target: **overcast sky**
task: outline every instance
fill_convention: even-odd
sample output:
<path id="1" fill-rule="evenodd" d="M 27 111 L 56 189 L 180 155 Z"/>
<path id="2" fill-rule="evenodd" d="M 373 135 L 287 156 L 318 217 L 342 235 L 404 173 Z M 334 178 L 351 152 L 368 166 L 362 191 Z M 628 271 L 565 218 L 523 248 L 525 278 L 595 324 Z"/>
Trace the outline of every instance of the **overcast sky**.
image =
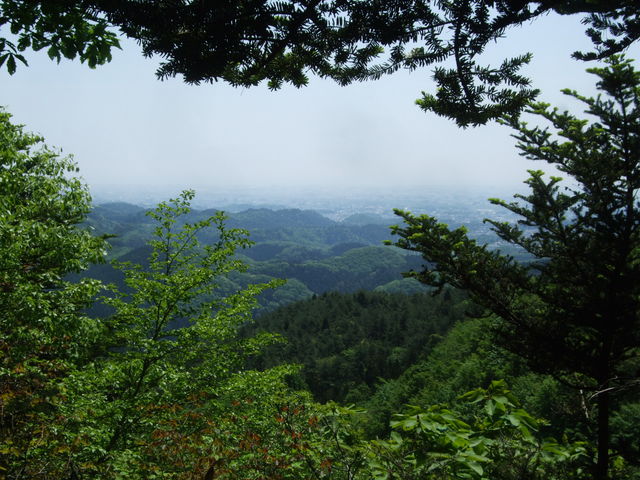
<path id="1" fill-rule="evenodd" d="M 262 87 L 238 90 L 222 83 L 195 87 L 184 85 L 179 78 L 161 82 L 154 76 L 157 60 L 143 58 L 136 44 L 124 41 L 122 51 L 115 52 L 112 63 L 92 70 L 76 61 L 51 62 L 44 53 L 28 54 L 29 65 L 10 77 L 4 70 L 0 76 L 0 103 L 31 131 L 44 135 L 47 143 L 74 155 L 83 176 L 90 185 L 158 185 L 185 188 L 309 185 L 316 186 L 360 187 L 439 185 L 518 185 L 526 176 L 526 168 L 545 168 L 517 157 L 508 128 L 492 125 L 462 131 L 452 122 L 421 111 L 414 103 L 422 90 L 432 90 L 431 71 L 402 72 L 378 81 L 340 87 L 329 81 L 312 80 L 310 87 L 299 89 L 288 87 L 273 93 Z M 558 93 L 564 86 L 593 93 L 593 76 L 583 72 L 587 65 L 570 59 L 571 51 L 590 48 L 578 18 L 550 16 L 510 32 L 487 53 L 494 64 L 506 56 L 532 51 L 535 59 L 526 71 L 543 92 L 541 98 L 565 109 L 576 105 Z M 640 58 L 638 46 L 628 53 L 633 58 Z"/>

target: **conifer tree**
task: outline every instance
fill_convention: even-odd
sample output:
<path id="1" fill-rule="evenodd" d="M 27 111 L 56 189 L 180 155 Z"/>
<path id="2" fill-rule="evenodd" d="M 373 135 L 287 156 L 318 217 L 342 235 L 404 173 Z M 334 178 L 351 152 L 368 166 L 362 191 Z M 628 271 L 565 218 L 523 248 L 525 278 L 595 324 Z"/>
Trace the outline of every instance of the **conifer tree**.
<path id="1" fill-rule="evenodd" d="M 512 118 L 504 121 L 516 129 L 519 153 L 529 159 L 545 161 L 567 176 L 566 182 L 556 176 L 546 177 L 540 170 L 529 170 L 529 194 L 516 195 L 513 203 L 491 198 L 492 203 L 503 206 L 519 217 L 517 224 L 487 220 L 500 238 L 523 249 L 534 258 L 530 263 L 522 264 L 469 238 L 464 227 L 452 230 L 432 217 L 397 211 L 406 225 L 394 227 L 398 246 L 421 253 L 426 263 L 423 271 L 408 274 L 427 284 L 441 287 L 448 283 L 468 290 L 475 301 L 497 317 L 497 332 L 505 347 L 525 358 L 538 371 L 551 373 L 583 389 L 590 389 L 597 408 L 597 460 L 594 477 L 600 480 L 608 479 L 611 401 L 618 391 L 638 386 L 637 367 L 640 357 L 640 238 L 640 206 L 636 197 L 640 184 L 640 74 L 633 69 L 632 61 L 613 56 L 606 67 L 587 70 L 599 78 L 597 86 L 602 95 L 591 99 L 571 90 L 563 92 L 585 104 L 589 119 L 580 119 L 542 103 L 533 104 L 528 112 L 546 120 L 552 128 L 533 127 Z"/>
<path id="2" fill-rule="evenodd" d="M 93 67 L 111 60 L 111 49 L 120 46 L 114 28 L 140 44 L 145 56 L 157 55 L 163 60 L 157 73 L 160 78 L 182 76 L 188 84 L 222 80 L 236 86 L 253 86 L 265 80 L 275 90 L 287 82 L 298 87 L 308 84 L 310 74 L 333 79 L 341 84 L 372 79 L 403 69 L 432 68 L 437 87 L 435 93 L 424 93 L 417 103 L 424 109 L 455 120 L 459 126 L 478 125 L 505 114 L 519 111 L 538 93 L 519 69 L 531 58 L 526 52 L 493 65 L 486 64 L 481 58 L 488 44 L 500 40 L 508 29 L 522 26 L 551 12 L 563 15 L 580 14 L 595 48 L 590 52 L 573 54 L 582 59 L 603 58 L 622 51 L 640 38 L 639 4 L 634 0 L 452 0 L 448 1 L 416 0 L 355 1 L 333 0 L 238 0 L 162 2 L 115 0 L 0 0 L 0 65 L 13 74 L 20 63 L 26 64 L 25 49 L 45 50 L 52 59 L 77 58 Z M 2 29 L 9 27 L 13 36 L 2 35 Z"/>

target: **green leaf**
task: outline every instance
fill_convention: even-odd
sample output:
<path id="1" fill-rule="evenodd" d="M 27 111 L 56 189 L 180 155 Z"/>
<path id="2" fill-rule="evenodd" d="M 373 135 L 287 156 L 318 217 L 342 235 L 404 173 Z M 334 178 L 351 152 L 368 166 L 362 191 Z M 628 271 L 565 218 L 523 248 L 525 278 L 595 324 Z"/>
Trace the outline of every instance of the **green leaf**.
<path id="1" fill-rule="evenodd" d="M 53 45 L 48 48 L 47 53 L 47 54 L 51 60 L 55 60 L 59 61 L 60 60 L 60 56 L 59 49 L 54 45 Z"/>
<path id="2" fill-rule="evenodd" d="M 15 74 L 16 68 L 16 64 L 14 56 L 10 53 L 6 61 L 7 69 L 8 73 L 11 75 Z"/>
<path id="3" fill-rule="evenodd" d="M 512 425 L 517 427 L 521 425 L 521 421 L 519 417 L 513 414 L 508 414 L 506 417 Z"/>
<path id="4" fill-rule="evenodd" d="M 492 399 L 488 399 L 486 403 L 485 404 L 485 410 L 490 417 L 492 417 L 494 415 L 495 411 L 495 403 Z"/>

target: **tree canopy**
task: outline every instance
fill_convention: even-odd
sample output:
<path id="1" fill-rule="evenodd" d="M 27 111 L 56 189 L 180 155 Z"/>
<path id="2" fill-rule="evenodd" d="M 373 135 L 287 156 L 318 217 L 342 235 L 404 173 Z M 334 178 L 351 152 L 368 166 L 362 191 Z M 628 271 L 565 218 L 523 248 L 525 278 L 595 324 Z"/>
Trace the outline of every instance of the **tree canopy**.
<path id="1" fill-rule="evenodd" d="M 106 248 L 104 241 L 79 225 L 90 208 L 90 197 L 83 183 L 71 176 L 76 170 L 75 164 L 42 144 L 42 138 L 23 131 L 22 127 L 12 124 L 8 113 L 0 110 L 0 238 L 0 368 L 0 477 L 11 468 L 23 473 L 32 462 L 37 470 L 40 464 L 37 459 L 48 446 L 55 448 L 60 436 L 47 424 L 57 414 L 60 401 L 59 379 L 66 377 L 75 364 L 84 361 L 90 353 L 90 345 L 97 333 L 96 322 L 81 313 L 83 308 L 90 304 L 99 288 L 98 282 L 87 279 L 73 283 L 64 278 L 70 273 L 84 269 L 91 262 L 102 261 Z"/>
<path id="2" fill-rule="evenodd" d="M 341 84 L 378 78 L 401 69 L 433 67 L 437 88 L 435 93 L 424 93 L 417 102 L 421 108 L 454 119 L 460 126 L 479 125 L 505 114 L 520 111 L 538 93 L 518 70 L 531 59 L 528 53 L 504 60 L 500 65 L 484 65 L 479 59 L 488 44 L 500 39 L 506 31 L 551 12 L 562 14 L 584 14 L 583 22 L 588 25 L 587 34 L 595 44 L 592 52 L 576 52 L 577 59 L 603 58 L 623 50 L 640 37 L 639 5 L 633 0 L 492 0 L 454 0 L 443 2 L 424 0 L 364 0 L 228 0 L 212 2 L 186 1 L 179 2 L 83 0 L 28 1 L 2 0 L 0 4 L 0 27 L 9 27 L 13 37 L 0 37 L 0 65 L 5 64 L 10 74 L 16 70 L 16 61 L 28 62 L 22 53 L 30 47 L 36 50 L 45 48 L 52 59 L 79 57 L 92 67 L 110 60 L 111 49 L 119 46 L 114 29 L 139 42 L 145 55 L 162 57 L 157 74 L 161 78 L 181 75 L 187 83 L 225 81 L 236 86 L 252 86 L 266 80 L 272 89 L 287 83 L 300 87 L 308 83 L 310 74 L 333 79 Z"/>

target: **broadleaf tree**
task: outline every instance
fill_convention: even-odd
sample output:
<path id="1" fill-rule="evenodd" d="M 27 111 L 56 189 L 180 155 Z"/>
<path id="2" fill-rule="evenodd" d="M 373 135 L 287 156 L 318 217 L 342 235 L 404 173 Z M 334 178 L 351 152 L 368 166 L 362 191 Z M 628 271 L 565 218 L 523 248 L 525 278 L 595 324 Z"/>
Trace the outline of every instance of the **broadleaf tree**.
<path id="1" fill-rule="evenodd" d="M 9 27 L 15 37 L 3 36 L 0 40 L 0 62 L 13 74 L 18 60 L 27 63 L 23 53 L 27 48 L 44 49 L 54 59 L 79 57 L 93 66 L 109 61 L 111 49 L 118 46 L 115 28 L 140 43 L 145 56 L 157 55 L 163 60 L 157 73 L 160 78 L 182 75 L 188 84 L 221 80 L 237 86 L 253 86 L 265 80 L 272 89 L 287 83 L 300 87 L 308 83 L 309 74 L 333 79 L 341 84 L 377 78 L 400 69 L 435 67 L 436 93 L 424 93 L 417 102 L 422 108 L 453 119 L 461 126 L 478 125 L 503 115 L 520 111 L 538 93 L 518 70 L 531 59 L 527 52 L 494 65 L 486 65 L 479 59 L 488 45 L 499 40 L 509 30 L 553 12 L 565 15 L 582 13 L 594 51 L 574 54 L 581 59 L 602 58 L 621 51 L 640 38 L 639 8 L 636 0 L 565 0 L 561 1 L 469 0 L 434 1 L 428 0 L 345 1 L 341 0 L 249 0 L 158 2 L 61 0 L 35 1 L 2 0 L 0 4 L 0 28 Z M 453 66 L 442 66 L 451 59 Z"/>
<path id="2" fill-rule="evenodd" d="M 91 356 L 91 348 L 100 334 L 99 324 L 82 313 L 100 289 L 100 283 L 87 279 L 72 283 L 66 279 L 67 275 L 87 268 L 90 263 L 101 261 L 106 253 L 105 242 L 80 225 L 90 208 L 90 196 L 85 186 L 74 175 L 78 170 L 70 157 L 61 157 L 57 151 L 44 146 L 42 138 L 25 132 L 22 127 L 12 124 L 9 113 L 0 112 L 0 478 L 36 478 L 30 474 L 47 466 L 53 477 L 63 461 L 53 462 L 53 451 L 64 443 L 57 427 L 64 396 L 61 386 L 76 366 Z"/>
<path id="3" fill-rule="evenodd" d="M 376 440 L 369 442 L 368 449 L 370 477 L 378 480 L 397 479 L 408 480 L 446 478 L 484 480 L 561 479 L 582 479 L 589 478 L 583 467 L 587 456 L 584 442 L 558 441 L 552 438 L 542 438 L 541 431 L 545 425 L 545 421 L 534 417 L 524 410 L 502 380 L 492 381 L 486 389 L 480 388 L 466 393 L 459 398 L 464 414 L 447 405 L 433 405 L 428 407 L 408 406 L 406 412 L 394 415 L 391 425 L 393 430 L 388 440 Z"/>
<path id="4" fill-rule="evenodd" d="M 637 196 L 640 183 L 640 75 L 629 60 L 613 56 L 606 67 L 587 70 L 598 77 L 599 96 L 591 99 L 568 89 L 564 93 L 584 103 L 589 119 L 581 119 L 543 103 L 532 104 L 529 112 L 547 121 L 551 127 L 533 127 L 514 119 L 505 119 L 515 130 L 520 154 L 531 160 L 546 161 L 568 177 L 566 181 L 554 176 L 547 178 L 540 170 L 530 170 L 529 194 L 516 195 L 515 201 L 490 200 L 518 215 L 517 223 L 489 221 L 500 238 L 523 249 L 531 255 L 532 262 L 520 263 L 469 238 L 464 227 L 452 230 L 431 216 L 397 211 L 406 224 L 394 227 L 397 246 L 421 253 L 426 263 L 423 271 L 408 273 L 424 283 L 440 287 L 449 284 L 468 290 L 475 301 L 497 317 L 497 333 L 503 345 L 524 358 L 537 370 L 550 373 L 590 393 L 597 407 L 597 460 L 594 477 L 603 480 L 608 477 L 610 436 L 609 425 L 612 398 L 621 391 L 637 387 L 640 356 L 640 245 L 639 241 L 640 211 Z"/>
<path id="5" fill-rule="evenodd" d="M 283 379 L 294 370 L 286 365 L 263 372 L 244 371 L 244 360 L 273 339 L 269 334 L 247 339 L 236 334 L 240 326 L 250 320 L 256 295 L 272 284 L 251 286 L 230 295 L 216 295 L 216 285 L 223 275 L 244 267 L 233 253 L 250 243 L 244 230 L 226 228 L 223 214 L 191 224 L 184 222 L 192 192 L 186 192 L 173 202 L 164 203 L 149 213 L 158 223 L 148 265 L 121 264 L 127 282 L 124 292 L 113 291 L 104 298 L 113 314 L 103 318 L 92 318 L 86 313 L 103 287 L 98 281 L 68 276 L 104 259 L 107 248 L 105 241 L 82 224 L 90 208 L 90 195 L 79 178 L 72 159 L 42 145 L 42 139 L 11 123 L 9 113 L 0 113 L 0 349 L 0 479 L 161 478 L 205 478 L 220 462 L 220 457 L 253 433 L 234 404 L 293 401 Z M 209 228 L 215 229 L 217 242 L 201 246 L 198 235 Z M 279 427 L 270 411 L 272 428 Z"/>
<path id="6" fill-rule="evenodd" d="M 205 468 L 206 459 L 215 454 L 218 422 L 226 411 L 220 398 L 229 396 L 228 390 L 234 391 L 241 401 L 246 393 L 234 388 L 246 358 L 271 341 L 270 334 L 242 339 L 238 333 L 240 326 L 251 320 L 251 311 L 256 305 L 256 296 L 266 288 L 277 285 L 279 281 L 251 286 L 222 298 L 216 292 L 219 280 L 229 272 L 245 269 L 244 264 L 234 256 L 238 249 L 250 245 L 246 230 L 225 228 L 225 215 L 220 211 L 212 217 L 192 223 L 184 222 L 194 192 L 185 190 L 178 198 L 163 203 L 148 213 L 157 223 L 147 265 L 124 263 L 117 264 L 125 276 L 125 289 L 103 299 L 114 313 L 104 320 L 102 336 L 93 359 L 75 370 L 67 384 L 67 401 L 63 409 L 69 419 L 65 428 L 71 445 L 69 463 L 78 478 L 146 478 L 151 464 L 161 478 L 183 475 Z M 281 368 L 263 376 L 266 381 L 285 387 L 282 379 L 290 370 Z M 217 240 L 214 244 L 200 244 L 199 235 L 207 229 L 215 229 Z M 159 456 L 154 453 L 157 448 L 181 451 L 182 460 Z"/>

